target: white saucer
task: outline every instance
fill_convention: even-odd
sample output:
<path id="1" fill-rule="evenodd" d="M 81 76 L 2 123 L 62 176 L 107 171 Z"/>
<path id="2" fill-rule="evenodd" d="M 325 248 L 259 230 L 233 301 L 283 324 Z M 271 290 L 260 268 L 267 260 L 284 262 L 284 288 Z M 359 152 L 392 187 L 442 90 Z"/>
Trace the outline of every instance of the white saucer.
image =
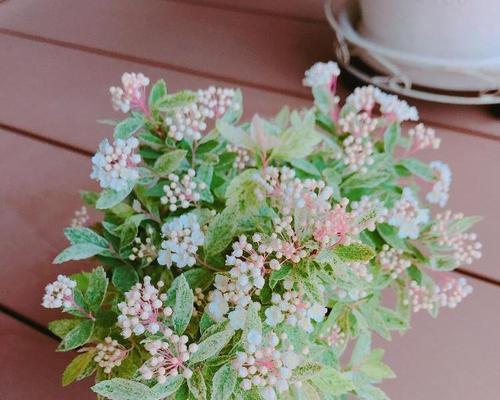
<path id="1" fill-rule="evenodd" d="M 363 23 L 358 24 L 360 17 L 357 1 L 349 0 L 336 17 L 332 10 L 332 0 L 326 0 L 325 5 L 325 10 L 328 21 L 336 33 L 338 43 L 337 50 L 337 61 L 346 69 L 361 80 L 402 95 L 432 101 L 456 104 L 495 104 L 500 103 L 500 57 L 496 57 L 474 60 L 447 59 L 411 54 L 385 47 L 366 38 L 356 31 L 354 27 Z M 357 57 L 384 76 L 371 75 L 353 65 L 350 60 Z M 425 88 L 414 89 L 414 85 L 421 86 Z M 442 93 L 448 90 L 454 93 Z"/>

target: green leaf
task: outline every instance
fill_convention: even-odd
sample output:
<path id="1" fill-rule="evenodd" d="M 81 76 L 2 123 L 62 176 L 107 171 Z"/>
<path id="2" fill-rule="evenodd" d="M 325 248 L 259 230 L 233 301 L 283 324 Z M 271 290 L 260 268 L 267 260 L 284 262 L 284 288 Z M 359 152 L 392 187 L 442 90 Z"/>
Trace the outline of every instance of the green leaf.
<path id="1" fill-rule="evenodd" d="M 205 254 L 208 256 L 212 256 L 222 252 L 232 241 L 237 231 L 238 221 L 240 216 L 236 206 L 231 206 L 226 208 L 212 220 L 205 235 L 205 244 L 204 242 Z"/>
<path id="2" fill-rule="evenodd" d="M 354 390 L 354 386 L 352 381 L 339 371 L 333 368 L 324 368 L 321 372 L 311 379 L 312 383 L 322 391 L 330 395 L 335 396 L 340 396 Z"/>
<path id="3" fill-rule="evenodd" d="M 381 349 L 375 349 L 364 361 L 358 368 L 362 373 L 369 377 L 372 382 L 379 382 L 384 379 L 396 378 L 396 376 L 392 370 L 389 366 L 382 362 L 382 359 L 385 352 Z"/>
<path id="4" fill-rule="evenodd" d="M 151 89 L 148 102 L 150 108 L 154 108 L 156 104 L 159 100 L 167 95 L 167 89 L 165 81 L 162 78 L 155 83 Z"/>
<path id="5" fill-rule="evenodd" d="M 159 383 L 152 387 L 152 391 L 153 391 L 155 395 L 155 399 L 162 399 L 167 398 L 178 391 L 184 381 L 183 375 L 179 375 L 174 377 L 168 377 L 166 381 L 161 384 Z"/>
<path id="6" fill-rule="evenodd" d="M 113 207 L 123 201 L 131 192 L 135 183 L 129 181 L 129 185 L 127 189 L 121 191 L 117 191 L 110 189 L 105 190 L 100 194 L 99 198 L 96 203 L 96 209 L 108 209 Z"/>
<path id="7" fill-rule="evenodd" d="M 142 116 L 135 116 L 126 119 L 117 124 L 114 129 L 114 139 L 120 139 L 125 140 L 133 135 L 140 129 L 144 126 L 144 120 Z"/>
<path id="8" fill-rule="evenodd" d="M 390 179 L 391 179 L 391 175 L 385 171 L 380 171 L 378 172 L 369 172 L 365 174 L 359 173 L 354 174 L 341 183 L 340 187 L 344 190 L 361 189 L 359 188 L 370 189 L 376 188 L 378 187 Z"/>
<path id="9" fill-rule="evenodd" d="M 174 327 L 175 332 L 180 335 L 184 332 L 190 321 L 192 314 L 193 308 L 194 296 L 192 291 L 184 275 L 180 275 L 177 279 L 177 284 L 176 297 L 172 320 Z"/>
<path id="10" fill-rule="evenodd" d="M 304 362 L 304 363 L 295 368 L 292 373 L 292 381 L 303 381 L 311 379 L 323 370 L 323 365 L 319 363 L 315 362 Z"/>
<path id="11" fill-rule="evenodd" d="M 227 140 L 230 143 L 238 147 L 241 147 L 248 150 L 253 151 L 255 146 L 250 135 L 241 128 L 240 127 L 236 127 L 222 120 L 218 120 L 216 123 L 216 128 L 220 133 L 223 139 Z"/>
<path id="12" fill-rule="evenodd" d="M 74 349 L 83 345 L 88 341 L 92 334 L 94 327 L 94 321 L 87 319 L 82 321 L 65 336 L 58 347 L 58 351 L 68 351 Z"/>
<path id="13" fill-rule="evenodd" d="M 307 173 L 307 174 L 312 175 L 316 177 L 321 177 L 321 174 L 315 165 L 304 159 L 294 159 L 296 160 L 291 160 L 290 163 L 293 167 L 297 169 Z"/>
<path id="14" fill-rule="evenodd" d="M 390 398 L 380 389 L 372 385 L 368 384 L 364 384 L 364 385 L 356 387 L 356 392 L 358 396 L 362 399 L 367 400 L 390 400 Z"/>
<path id="15" fill-rule="evenodd" d="M 95 351 L 87 351 L 75 357 L 66 368 L 63 373 L 62 380 L 62 385 L 66 386 L 70 384 L 76 380 L 82 379 L 88 376 L 93 372 L 96 367 L 96 363 L 92 360 L 95 355 Z"/>
<path id="16" fill-rule="evenodd" d="M 226 364 L 221 367 L 215 374 L 212 381 L 211 396 L 211 400 L 228 400 L 231 396 L 234 390 L 237 380 L 237 375 L 235 370 L 230 364 Z"/>
<path id="17" fill-rule="evenodd" d="M 60 253 L 57 256 L 53 261 L 54 264 L 60 264 L 72 260 L 79 260 L 88 258 L 94 256 L 98 254 L 108 254 L 109 250 L 100 246 L 94 244 L 88 243 L 82 243 L 73 245 L 65 249 Z"/>
<path id="18" fill-rule="evenodd" d="M 255 330 L 262 334 L 262 322 L 258 312 L 259 311 L 258 304 L 254 302 L 252 302 L 247 309 L 246 318 L 244 325 L 243 332 L 244 343 L 244 347 L 248 350 L 247 336 L 250 331 Z"/>
<path id="19" fill-rule="evenodd" d="M 403 159 L 399 162 L 409 171 L 414 175 L 418 176 L 423 179 L 427 181 L 432 181 L 434 178 L 434 173 L 431 167 L 419 160 L 412 158 L 406 158 L 408 159 Z"/>
<path id="20" fill-rule="evenodd" d="M 207 390 L 204 378 L 202 372 L 199 370 L 195 370 L 192 377 L 187 381 L 189 390 L 190 392 L 196 400 L 207 400 Z"/>
<path id="21" fill-rule="evenodd" d="M 292 269 L 291 264 L 287 263 L 287 264 L 282 265 L 280 269 L 278 270 L 273 270 L 270 275 L 269 282 L 271 289 L 275 289 L 274 288 L 278 282 L 284 279 L 290 275 Z"/>
<path id="22" fill-rule="evenodd" d="M 89 285 L 87 291 L 85 295 L 85 299 L 87 303 L 92 311 L 98 310 L 104 299 L 108 285 L 108 281 L 106 273 L 102 267 L 98 267 L 90 274 L 89 281 Z"/>
<path id="23" fill-rule="evenodd" d="M 73 329 L 80 323 L 80 319 L 62 319 L 53 321 L 48 324 L 48 329 L 57 336 L 62 339 Z"/>
<path id="24" fill-rule="evenodd" d="M 401 128 L 399 123 L 395 122 L 391 124 L 386 130 L 384 134 L 384 149 L 386 153 L 393 155 L 395 147 L 401 135 Z"/>
<path id="25" fill-rule="evenodd" d="M 95 208 L 98 197 L 99 197 L 99 193 L 90 191 L 80 191 L 80 195 L 84 203 L 87 205 Z"/>
<path id="26" fill-rule="evenodd" d="M 189 361 L 190 364 L 198 363 L 206 360 L 216 355 L 227 345 L 234 333 L 232 329 L 228 328 L 223 331 L 210 336 L 200 343 L 197 351 L 193 353 Z"/>
<path id="27" fill-rule="evenodd" d="M 63 230 L 66 237 L 72 245 L 86 243 L 90 243 L 105 248 L 109 247 L 108 241 L 91 229 L 84 227 L 70 227 Z"/>
<path id="28" fill-rule="evenodd" d="M 181 91 L 176 93 L 172 95 L 167 95 L 163 97 L 158 101 L 156 105 L 159 110 L 163 112 L 167 111 L 171 111 L 177 108 L 186 106 L 192 103 L 196 100 L 196 96 L 193 92 L 185 90 L 186 91 Z"/>
<path id="29" fill-rule="evenodd" d="M 112 378 L 114 379 L 102 381 L 93 386 L 92 390 L 99 395 L 111 400 L 157 400 L 156 393 L 146 385 L 135 381 L 118 378 Z"/>
<path id="30" fill-rule="evenodd" d="M 213 273 L 202 268 L 192 268 L 182 274 L 186 279 L 190 287 L 194 289 L 199 288 L 203 290 L 207 289 L 212 283 L 214 279 Z"/>
<path id="31" fill-rule="evenodd" d="M 351 357 L 351 363 L 354 365 L 358 365 L 367 357 L 370 352 L 371 348 L 372 337 L 371 336 L 371 332 L 367 330 L 361 332 L 354 347 Z"/>
<path id="32" fill-rule="evenodd" d="M 155 161 L 154 168 L 155 172 L 160 175 L 164 176 L 176 170 L 187 155 L 187 151 L 178 149 L 180 150 L 174 150 L 162 155 Z"/>
<path id="33" fill-rule="evenodd" d="M 390 246 L 394 248 L 399 249 L 406 251 L 410 251 L 410 250 L 404 239 L 399 238 L 398 233 L 398 229 L 390 225 L 384 223 L 382 224 L 377 224 L 377 231 L 380 235 Z"/>
<path id="34" fill-rule="evenodd" d="M 348 245 L 339 245 L 334 248 L 334 253 L 339 256 L 342 261 L 351 263 L 352 262 L 360 262 L 365 263 L 372 259 L 376 254 L 374 250 L 370 247 L 364 244 L 356 243 Z"/>
<path id="35" fill-rule="evenodd" d="M 118 267 L 114 268 L 113 272 L 112 281 L 113 285 L 120 291 L 123 293 L 128 291 L 134 285 L 139 281 L 139 277 L 135 269 L 129 265 L 125 265 Z"/>

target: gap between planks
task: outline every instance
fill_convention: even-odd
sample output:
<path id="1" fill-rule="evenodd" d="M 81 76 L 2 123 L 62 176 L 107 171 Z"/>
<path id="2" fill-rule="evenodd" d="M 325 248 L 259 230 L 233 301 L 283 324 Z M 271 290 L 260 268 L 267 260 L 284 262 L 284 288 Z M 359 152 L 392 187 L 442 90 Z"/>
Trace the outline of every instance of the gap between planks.
<path id="1" fill-rule="evenodd" d="M 48 44 L 59 47 L 83 52 L 105 57 L 137 63 L 157 68 L 220 81 L 237 86 L 242 86 L 281 95 L 307 100 L 312 100 L 312 97 L 298 91 L 283 89 L 271 85 L 259 84 L 212 73 L 198 70 L 186 67 L 122 53 L 93 47 L 22 32 L 4 28 L 0 28 L 0 34 L 40 43 Z M 446 124 L 441 122 L 429 120 L 423 117 L 420 121 L 428 125 L 449 130 L 458 133 L 478 137 L 495 141 L 500 141 L 500 136 L 476 131 L 466 128 Z M 163 0 L 176 2 L 181 0 Z M 65 146 L 62 142 L 58 142 L 61 146 Z M 15 127 L 11 128 L 20 130 Z"/>

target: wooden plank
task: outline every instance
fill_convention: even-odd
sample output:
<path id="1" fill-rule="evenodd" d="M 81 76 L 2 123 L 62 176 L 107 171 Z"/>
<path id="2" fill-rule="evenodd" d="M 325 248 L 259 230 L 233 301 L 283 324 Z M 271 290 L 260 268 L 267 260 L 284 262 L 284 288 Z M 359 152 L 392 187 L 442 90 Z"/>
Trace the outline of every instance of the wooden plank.
<path id="1" fill-rule="evenodd" d="M 50 139 L 71 145 L 93 153 L 100 140 L 111 131 L 109 127 L 97 124 L 96 120 L 104 118 L 122 118 L 123 114 L 114 113 L 111 107 L 108 86 L 120 84 L 121 73 L 129 71 L 141 71 L 155 80 L 161 77 L 166 80 L 170 91 L 188 88 L 193 89 L 204 88 L 210 85 L 228 85 L 222 82 L 118 59 L 110 58 L 13 37 L 0 35 L 0 54 L 6 55 L 0 64 L 0 75 L 9 78 L 3 80 L 0 95 L 0 123 L 32 132 Z M 296 107 L 306 104 L 305 100 L 267 92 L 247 87 L 242 87 L 245 100 L 245 118 L 257 112 L 269 115 L 277 111 L 285 104 Z"/>
<path id="2" fill-rule="evenodd" d="M 45 285 L 54 280 L 59 273 L 67 274 L 91 267 L 88 263 L 70 263 L 56 266 L 51 264 L 53 259 L 68 244 L 63 235 L 63 228 L 69 226 L 75 209 L 81 207 L 78 190 L 95 188 L 89 179 L 90 161 L 87 157 L 31 140 L 0 130 L 0 167 L 2 171 L 2 184 L 0 188 L 0 221 L 4 229 L 0 229 L 0 247 L 3 255 L 2 266 L 0 270 L 0 303 L 33 320 L 43 324 L 61 316 L 59 312 L 42 309 L 40 305 Z"/>
<path id="3" fill-rule="evenodd" d="M 2 364 L 0 371 L 0 378 L 1 398 L 5 400 L 19 400 L 34 399 L 43 400 L 66 399 L 90 400 L 96 398 L 89 390 L 91 379 L 75 383 L 65 388 L 61 387 L 61 376 L 65 367 L 76 353 L 54 353 L 57 343 L 53 340 L 11 318 L 4 314 L 0 314 L 0 357 Z"/>
<path id="4" fill-rule="evenodd" d="M 386 381 L 382 386 L 391 399 L 408 399 L 417 400 L 440 399 L 466 400 L 473 399 L 496 399 L 500 390 L 500 370 L 497 365 L 500 352 L 498 333 L 500 326 L 500 318 L 497 312 L 488 312 L 488 310 L 498 310 L 500 303 L 499 288 L 473 279 L 469 281 L 474 287 L 474 293 L 453 310 L 443 310 L 437 321 L 422 312 L 416 314 L 412 325 L 412 329 L 403 336 L 395 335 L 391 343 L 378 339 L 376 345 L 386 349 L 385 361 L 393 368 L 397 375 L 396 379 Z"/>
<path id="5" fill-rule="evenodd" d="M 31 0 L 19 0 L 5 3 L 0 9 L 0 32 L 18 35 L 25 35 L 33 40 L 48 41 L 56 45 L 76 48 L 86 52 L 97 52 L 113 57 L 120 57 L 154 66 L 158 66 L 219 80 L 224 80 L 234 85 L 245 84 L 257 88 L 308 98 L 310 92 L 301 86 L 302 73 L 315 61 L 333 58 L 332 46 L 333 34 L 326 25 L 229 10 L 200 6 L 180 1 L 168 2 L 135 2 L 131 0 L 111 0 L 104 2 L 95 0 L 69 5 L 63 0 L 52 0 L 41 3 Z M 475 132 L 500 138 L 500 120 L 494 116 L 489 107 L 452 106 L 411 100 L 420 110 L 425 121 L 456 128 L 467 133 Z M 349 86 L 352 80 L 345 76 L 342 80 Z M 283 3 L 269 7 L 284 7 Z M 90 23 L 94 29 L 86 29 Z M 272 28 L 272 40 L 268 39 Z"/>

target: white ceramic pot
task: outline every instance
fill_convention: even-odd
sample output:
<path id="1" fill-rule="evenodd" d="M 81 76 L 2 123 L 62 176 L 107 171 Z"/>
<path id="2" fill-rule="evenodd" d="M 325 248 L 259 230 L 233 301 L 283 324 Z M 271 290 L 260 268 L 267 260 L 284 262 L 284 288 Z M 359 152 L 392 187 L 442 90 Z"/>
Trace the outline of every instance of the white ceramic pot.
<path id="1" fill-rule="evenodd" d="M 386 47 L 417 55 L 464 61 L 492 58 L 500 56 L 500 0 L 359 0 L 362 16 L 359 31 L 366 38 Z"/>

